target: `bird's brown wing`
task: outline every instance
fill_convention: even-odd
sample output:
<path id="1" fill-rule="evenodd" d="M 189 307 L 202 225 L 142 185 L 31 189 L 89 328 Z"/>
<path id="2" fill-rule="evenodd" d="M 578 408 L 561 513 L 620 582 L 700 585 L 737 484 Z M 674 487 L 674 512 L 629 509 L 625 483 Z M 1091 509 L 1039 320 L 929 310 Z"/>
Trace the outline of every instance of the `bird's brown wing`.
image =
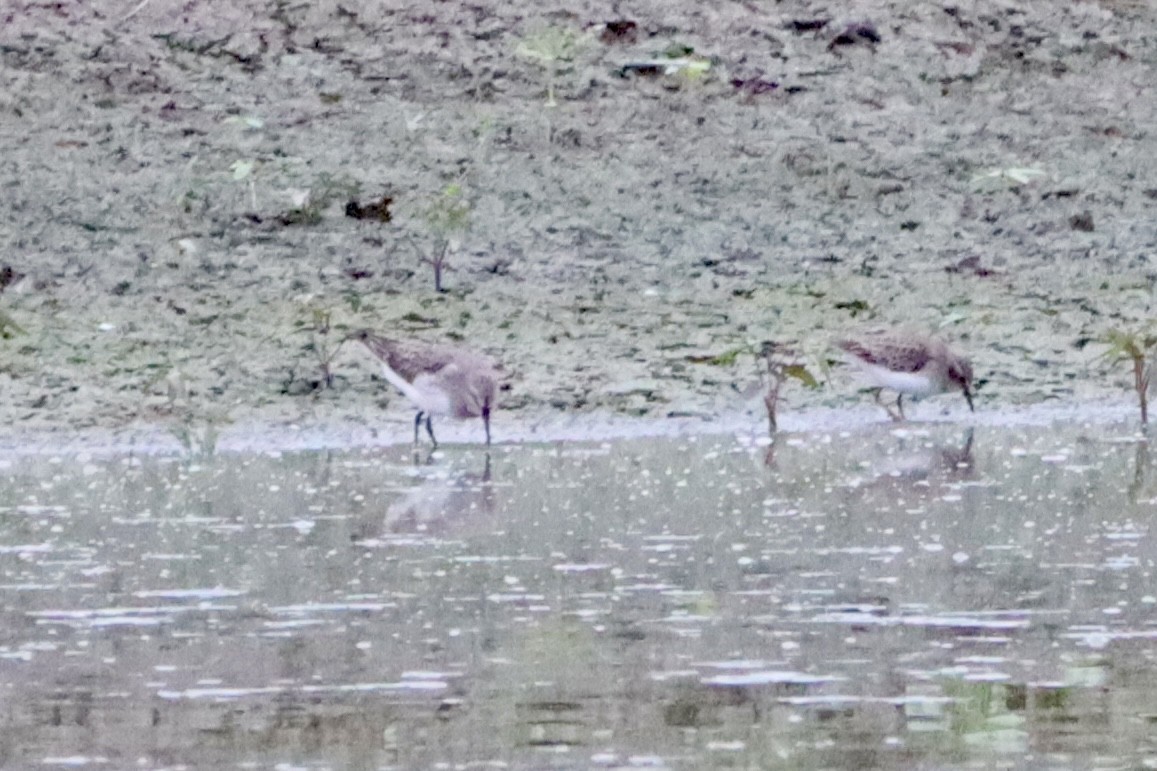
<path id="1" fill-rule="evenodd" d="M 398 343 L 390 360 L 391 367 L 406 379 L 412 381 L 421 374 L 439 376 L 449 367 L 454 364 L 459 354 L 453 349 L 412 345 Z"/>
<path id="2" fill-rule="evenodd" d="M 922 370 L 929 363 L 930 355 L 928 345 L 923 341 L 914 343 L 883 337 L 863 340 L 842 340 L 837 342 L 838 347 L 866 363 L 886 368 L 898 372 L 914 372 Z"/>
<path id="3" fill-rule="evenodd" d="M 376 335 L 363 331 L 354 338 L 363 343 L 371 353 L 410 383 L 421 374 L 435 375 L 457 357 L 453 349 L 411 344 Z"/>

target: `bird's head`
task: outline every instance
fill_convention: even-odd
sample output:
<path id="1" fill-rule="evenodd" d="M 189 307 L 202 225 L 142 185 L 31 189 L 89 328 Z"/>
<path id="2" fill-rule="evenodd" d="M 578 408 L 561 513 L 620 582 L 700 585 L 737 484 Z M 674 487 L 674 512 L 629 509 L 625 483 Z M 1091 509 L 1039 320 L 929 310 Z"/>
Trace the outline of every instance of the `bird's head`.
<path id="1" fill-rule="evenodd" d="M 952 357 L 947 363 L 947 376 L 949 380 L 962 390 L 971 411 L 974 411 L 972 396 L 973 378 L 973 372 L 971 364 L 968 360 L 961 357 Z"/>

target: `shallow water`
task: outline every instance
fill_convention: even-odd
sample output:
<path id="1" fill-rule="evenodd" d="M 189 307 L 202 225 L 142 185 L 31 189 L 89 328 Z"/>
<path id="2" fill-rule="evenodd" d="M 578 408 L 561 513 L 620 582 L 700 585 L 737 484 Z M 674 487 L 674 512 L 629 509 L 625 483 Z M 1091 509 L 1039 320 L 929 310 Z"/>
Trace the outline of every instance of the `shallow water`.
<path id="1" fill-rule="evenodd" d="M 1063 428 L 915 425 L 782 435 L 774 447 L 732 435 L 496 447 L 488 458 L 478 447 L 456 446 L 416 462 L 408 449 L 177 456 L 13 455 L 0 462 L 0 595 L 2 602 L 0 764 L 292 768 L 1074 768 L 1155 766 L 1157 588 L 1151 527 L 1157 491 L 1153 461 L 1126 424 Z"/>

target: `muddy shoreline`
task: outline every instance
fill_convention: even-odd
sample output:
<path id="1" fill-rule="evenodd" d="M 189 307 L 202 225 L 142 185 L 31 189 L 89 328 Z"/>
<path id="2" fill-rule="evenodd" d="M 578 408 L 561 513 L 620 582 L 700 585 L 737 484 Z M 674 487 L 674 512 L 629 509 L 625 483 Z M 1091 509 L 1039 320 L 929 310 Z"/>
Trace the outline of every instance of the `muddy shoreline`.
<path id="1" fill-rule="evenodd" d="M 1021 429 L 1026 427 L 1079 426 L 1091 442 L 1133 442 L 1145 439 L 1133 407 L 1114 398 L 1073 404 L 1054 403 L 1030 405 L 971 415 L 959 410 L 942 412 L 923 404 L 916 409 L 916 419 L 897 424 L 887 420 L 882 411 L 865 406 L 848 409 L 815 408 L 782 415 L 779 431 L 771 435 L 755 404 L 748 410 L 716 416 L 710 419 L 630 417 L 601 410 L 565 415 L 542 412 L 537 420 L 525 413 L 494 426 L 495 443 L 489 450 L 479 441 L 480 430 L 473 422 L 440 424 L 438 433 L 446 435 L 435 452 L 426 443 L 413 448 L 406 418 L 365 424 L 274 425 L 261 421 L 219 425 L 142 424 L 116 429 L 94 428 L 78 431 L 39 431 L 8 434 L 0 444 L 0 466 L 26 456 L 68 456 L 90 458 L 117 456 L 178 456 L 192 460 L 215 456 L 328 451 L 412 454 L 419 461 L 463 453 L 500 454 L 524 444 L 601 443 L 622 439 L 729 436 L 742 446 L 761 446 L 797 442 L 804 436 L 827 436 L 833 441 L 865 440 L 883 435 L 921 437 L 950 426 L 967 435 L 976 428 Z"/>
<path id="2" fill-rule="evenodd" d="M 1157 148 L 1152 7 L 1122 1 L 1019 8 L 982 2 L 947 8 L 859 2 L 818 30 L 801 32 L 796 22 L 817 17 L 807 4 L 633 4 L 618 11 L 637 25 L 634 39 L 602 39 L 610 8 L 537 5 L 534 17 L 501 3 L 421 5 L 233 3 L 229 7 L 152 1 L 111 16 L 83 6 L 17 3 L 0 31 L 2 180 L 9 202 L 0 221 L 4 263 L 18 276 L 0 296 L 7 339 L 0 340 L 0 416 L 13 444 L 71 441 L 82 434 L 127 436 L 305 431 L 394 442 L 407 437 L 408 406 L 376 376 L 373 362 L 350 346 L 333 358 L 334 388 L 317 389 L 319 355 L 349 328 L 368 327 L 437 342 L 468 343 L 502 360 L 510 379 L 501 405 L 520 442 L 537 426 L 696 423 L 763 426 L 753 350 L 762 339 L 793 341 L 825 387 L 788 389 L 785 417 L 863 406 L 849 373 L 831 365 L 830 339 L 851 326 L 902 325 L 937 332 L 971 355 L 979 377 L 978 410 L 995 414 L 1040 405 L 1129 405 L 1130 372 L 1103 359 L 1108 329 L 1141 329 L 1153 315 Z M 439 242 L 429 213 L 452 188 L 466 205 L 469 225 L 449 233 L 447 292 L 435 293 L 428 258 Z M 624 64 L 653 58 L 674 43 L 707 58 L 700 74 L 622 75 Z M 346 196 L 366 202 L 392 197 L 390 223 L 345 217 Z M 848 23 L 868 18 L 879 32 L 879 43 L 831 44 Z M 560 33 L 572 47 L 549 67 L 525 51 Z"/>

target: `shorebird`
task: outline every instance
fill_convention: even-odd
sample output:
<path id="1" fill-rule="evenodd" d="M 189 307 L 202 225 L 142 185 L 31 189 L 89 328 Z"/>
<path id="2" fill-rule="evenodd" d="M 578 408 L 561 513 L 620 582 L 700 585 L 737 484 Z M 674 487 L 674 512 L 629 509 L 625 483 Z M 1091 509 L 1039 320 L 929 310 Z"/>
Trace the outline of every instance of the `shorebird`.
<path id="1" fill-rule="evenodd" d="M 491 444 L 490 417 L 497 390 L 498 375 L 491 361 L 482 355 L 460 348 L 427 345 L 393 340 L 364 329 L 353 333 L 346 338 L 361 342 L 381 362 L 384 377 L 418 408 L 414 424 L 414 443 L 419 443 L 419 430 L 424 418 L 427 432 L 435 448 L 437 444 L 432 427 L 432 416 L 447 415 L 457 418 L 482 417 L 485 429 L 487 446 Z"/>
<path id="2" fill-rule="evenodd" d="M 874 388 L 876 401 L 885 409 L 893 420 L 899 421 L 904 419 L 902 400 L 904 394 L 920 397 L 958 389 L 962 391 L 970 410 L 974 410 L 972 398 L 973 371 L 969 361 L 953 351 L 942 341 L 918 334 L 902 332 L 883 332 L 837 341 L 838 346 L 850 355 L 850 362 L 858 367 Z M 896 411 L 880 400 L 884 388 L 897 392 Z"/>

